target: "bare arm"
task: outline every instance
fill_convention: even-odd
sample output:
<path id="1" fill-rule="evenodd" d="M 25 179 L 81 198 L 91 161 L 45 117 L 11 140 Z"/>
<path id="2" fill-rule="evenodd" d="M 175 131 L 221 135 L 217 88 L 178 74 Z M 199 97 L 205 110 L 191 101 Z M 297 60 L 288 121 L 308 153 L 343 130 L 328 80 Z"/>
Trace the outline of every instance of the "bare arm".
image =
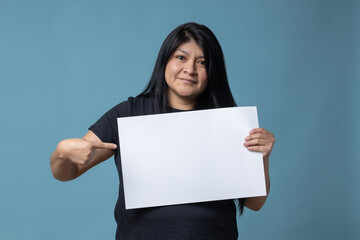
<path id="1" fill-rule="evenodd" d="M 244 205 L 248 208 L 252 210 L 256 211 L 260 210 L 263 205 L 265 204 L 267 197 L 268 196 L 261 196 L 259 197 L 255 197 L 247 198 L 245 201 Z M 264 169 L 265 173 L 266 191 L 267 195 L 269 194 L 270 188 L 269 169 L 269 159 L 267 158 L 268 159 L 264 159 Z"/>
<path id="2" fill-rule="evenodd" d="M 270 189 L 269 166 L 269 157 L 271 153 L 275 140 L 273 134 L 262 128 L 258 128 L 251 131 L 250 130 L 250 134 L 245 140 L 244 146 L 246 146 L 248 150 L 252 151 L 263 152 L 263 158 L 265 178 L 266 188 L 267 195 L 269 194 Z M 260 210 L 265 203 L 268 196 L 260 196 L 262 197 L 252 197 L 246 199 L 244 205 L 248 208 L 256 211 Z"/>
<path id="3" fill-rule="evenodd" d="M 91 131 L 90 131 L 82 138 L 67 139 L 60 142 L 57 146 L 55 150 L 52 154 L 50 160 L 51 169 L 53 176 L 57 179 L 61 181 L 68 181 L 74 179 L 78 177 L 91 168 L 104 161 L 111 157 L 115 153 L 112 151 L 118 147 L 114 144 L 110 143 L 104 143 Z"/>

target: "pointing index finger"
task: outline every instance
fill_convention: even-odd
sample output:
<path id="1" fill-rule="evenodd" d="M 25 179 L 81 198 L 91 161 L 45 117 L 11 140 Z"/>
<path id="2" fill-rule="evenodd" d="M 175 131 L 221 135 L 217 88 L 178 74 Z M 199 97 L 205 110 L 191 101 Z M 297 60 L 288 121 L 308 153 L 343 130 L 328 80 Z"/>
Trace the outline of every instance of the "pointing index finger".
<path id="1" fill-rule="evenodd" d="M 92 142 L 92 146 L 96 148 L 103 149 L 108 149 L 115 150 L 117 147 L 117 145 L 112 143 L 96 142 Z"/>

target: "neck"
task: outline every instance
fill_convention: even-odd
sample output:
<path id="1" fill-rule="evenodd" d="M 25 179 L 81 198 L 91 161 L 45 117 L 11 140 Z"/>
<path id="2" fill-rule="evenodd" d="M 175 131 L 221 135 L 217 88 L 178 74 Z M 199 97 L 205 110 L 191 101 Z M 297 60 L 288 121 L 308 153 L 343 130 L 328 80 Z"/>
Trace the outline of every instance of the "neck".
<path id="1" fill-rule="evenodd" d="M 168 95 L 168 102 L 170 106 L 171 107 L 175 109 L 182 110 L 192 110 L 194 109 L 196 104 L 196 100 L 194 99 L 187 99 L 181 98 L 177 96 L 172 95 L 170 98 Z"/>

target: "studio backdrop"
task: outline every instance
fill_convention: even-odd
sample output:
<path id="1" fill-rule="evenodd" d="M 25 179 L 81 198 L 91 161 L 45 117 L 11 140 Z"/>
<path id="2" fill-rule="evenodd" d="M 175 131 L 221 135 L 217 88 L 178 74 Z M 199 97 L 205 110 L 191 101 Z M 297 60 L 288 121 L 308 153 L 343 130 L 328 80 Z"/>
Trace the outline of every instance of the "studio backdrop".
<path id="1" fill-rule="evenodd" d="M 113 212 L 117 197 L 118 179 L 114 162 L 112 158 L 89 171 L 75 181 L 59 182 L 53 178 L 50 169 L 49 159 L 58 142 L 64 139 L 84 137 L 88 127 L 110 108 L 143 90 L 151 75 L 160 46 L 169 32 L 182 23 L 193 21 L 206 25 L 215 33 L 224 51 L 230 86 L 238 106 L 258 106 L 260 125 L 275 134 L 276 142 L 270 160 L 271 191 L 265 205 L 258 213 L 247 209 L 238 219 L 239 239 L 359 239 L 360 166 L 359 145 L 360 68 L 359 47 L 360 12 L 358 1 L 313 0 L 237 1 L 130 1 L 108 0 L 102 1 L 0 0 L 0 146 L 1 159 L 0 176 L 0 239 L 12 240 L 23 239 L 51 240 L 74 239 L 114 239 L 116 227 Z"/>

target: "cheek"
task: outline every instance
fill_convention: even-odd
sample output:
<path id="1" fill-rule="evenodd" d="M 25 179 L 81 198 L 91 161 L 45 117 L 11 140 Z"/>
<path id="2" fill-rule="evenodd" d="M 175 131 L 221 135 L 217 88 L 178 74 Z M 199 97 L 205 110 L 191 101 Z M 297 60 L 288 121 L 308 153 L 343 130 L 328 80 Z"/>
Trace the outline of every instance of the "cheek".
<path id="1" fill-rule="evenodd" d="M 174 77 L 176 73 L 176 66 L 177 65 L 173 64 L 170 60 L 166 66 L 165 71 L 165 79 L 167 83 L 171 81 Z"/>
<path id="2" fill-rule="evenodd" d="M 207 78 L 206 70 L 202 72 L 199 80 L 200 80 L 203 85 L 205 85 L 206 88 L 206 86 L 208 81 Z"/>
<path id="3" fill-rule="evenodd" d="M 165 79 L 168 84 L 171 77 L 171 69 L 170 71 L 171 67 L 169 63 L 166 65 L 164 76 L 165 76 Z"/>

